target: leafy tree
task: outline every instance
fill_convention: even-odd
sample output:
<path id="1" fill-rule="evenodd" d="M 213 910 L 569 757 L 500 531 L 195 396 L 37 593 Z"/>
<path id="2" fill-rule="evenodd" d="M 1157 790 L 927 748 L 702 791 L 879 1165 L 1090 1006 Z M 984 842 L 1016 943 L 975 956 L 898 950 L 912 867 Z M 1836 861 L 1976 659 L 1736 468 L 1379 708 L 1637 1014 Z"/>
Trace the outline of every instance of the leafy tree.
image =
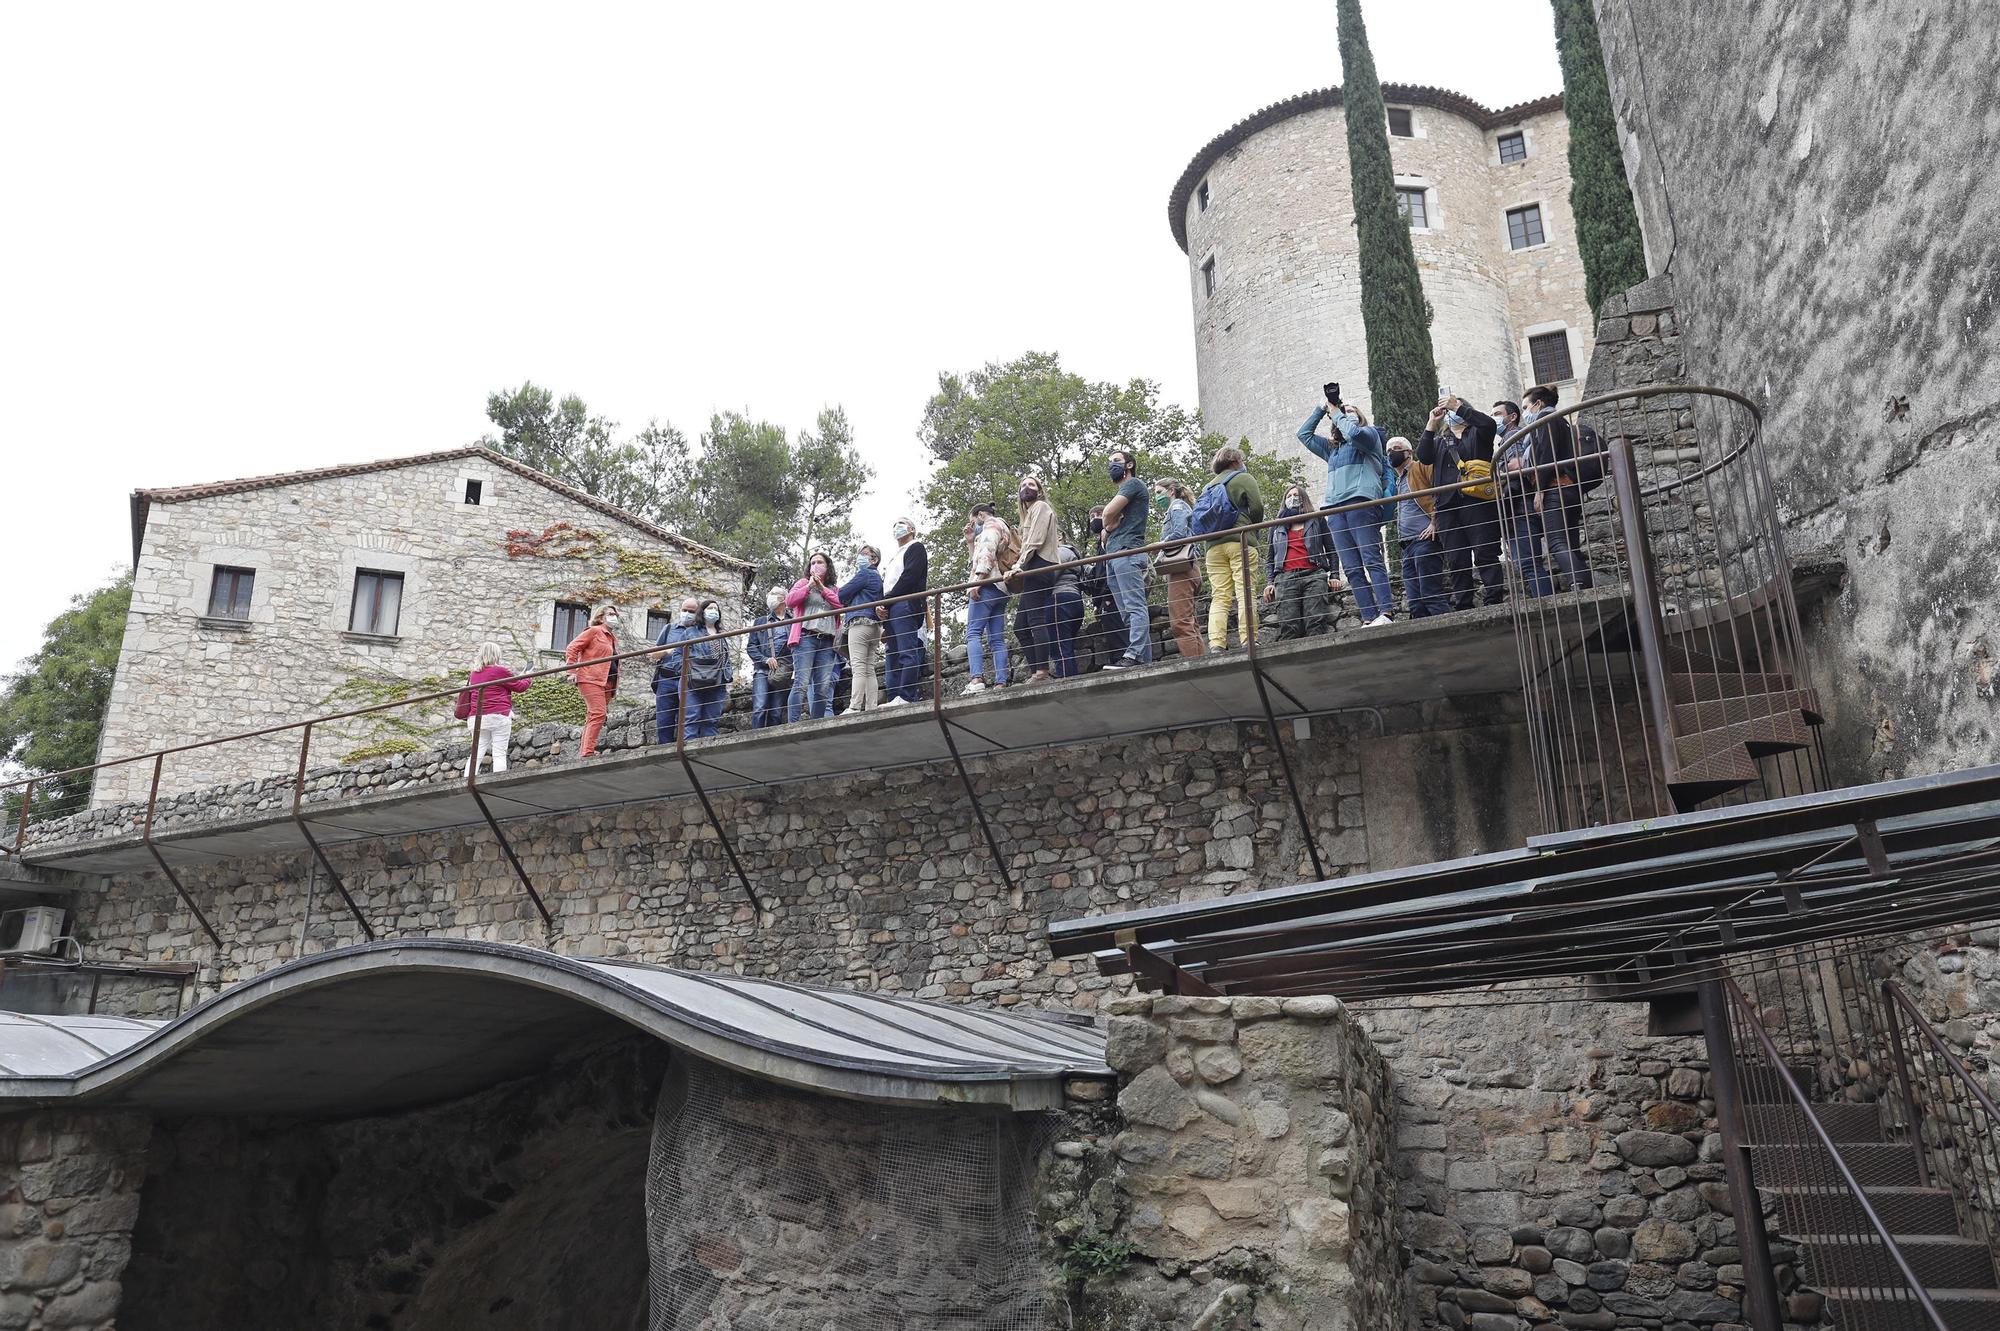
<path id="1" fill-rule="evenodd" d="M 1431 309 L 1423 293 L 1407 220 L 1398 209 L 1387 133 L 1386 110 L 1358 0 L 1337 0 L 1338 32 L 1352 192 L 1357 224 L 1363 319 L 1367 349 L 1371 417 L 1391 434 L 1417 436 L 1434 401 L 1438 379 L 1430 336 Z"/>
<path id="2" fill-rule="evenodd" d="M 1556 36 L 1563 75 L 1565 112 L 1569 125 L 1570 201 L 1586 276 L 1586 300 L 1594 312 L 1605 299 L 1647 279 L 1641 232 L 1622 158 L 1611 103 L 1599 32 L 1589 0 L 1553 0 Z"/>
<path id="3" fill-rule="evenodd" d="M 687 452 L 686 438 L 673 426 L 652 423 L 631 440 L 617 440 L 618 425 L 601 415 L 591 415 L 582 399 L 573 394 L 557 400 L 551 392 L 526 381 L 518 390 L 489 393 L 486 412 L 501 433 L 486 436 L 479 442 L 581 490 L 651 520 L 661 520 L 670 479 Z"/>
<path id="4" fill-rule="evenodd" d="M 852 428 L 842 408 L 835 406 L 820 411 L 814 432 L 802 432 L 792 451 L 793 475 L 799 497 L 795 526 L 798 536 L 789 567 L 803 569 L 812 549 L 840 550 L 855 543 L 851 521 L 854 505 L 875 474 L 854 446 Z"/>
<path id="5" fill-rule="evenodd" d="M 762 569 L 772 569 L 788 561 L 792 527 L 801 499 L 784 428 L 732 411 L 713 416 L 695 451 L 684 453 L 673 465 L 665 511 L 666 524 L 691 539 L 756 563 Z"/>
<path id="6" fill-rule="evenodd" d="M 81 594 L 45 627 L 42 645 L 0 689 L 0 763 L 20 769 L 16 776 L 37 776 L 93 764 L 120 650 L 131 592 L 129 575 L 89 593 Z M 87 776 L 51 779 L 36 786 L 36 805 L 67 810 L 79 806 L 89 794 L 93 780 Z M 9 808 L 18 811 L 18 801 L 8 800 Z"/>
<path id="7" fill-rule="evenodd" d="M 1087 537 L 1089 508 L 1106 502 L 1116 490 L 1105 471 L 1107 454 L 1116 447 L 1134 452 L 1140 478 L 1172 477 L 1199 488 L 1210 475 L 1209 458 L 1225 441 L 1221 435 L 1202 431 L 1198 415 L 1159 401 L 1157 384 L 1139 378 L 1124 384 L 1093 382 L 1063 369 L 1056 354 L 1031 351 L 1007 363 L 993 363 L 967 374 L 940 373 L 938 391 L 927 404 L 918 435 L 938 465 L 919 493 L 934 585 L 964 580 L 970 561 L 961 531 L 974 503 L 992 502 L 1012 524 L 1020 478 L 1032 472 L 1043 479 L 1063 534 L 1081 549 Z M 1295 479 L 1292 463 L 1251 451 L 1246 441 L 1242 446 L 1266 491 Z"/>

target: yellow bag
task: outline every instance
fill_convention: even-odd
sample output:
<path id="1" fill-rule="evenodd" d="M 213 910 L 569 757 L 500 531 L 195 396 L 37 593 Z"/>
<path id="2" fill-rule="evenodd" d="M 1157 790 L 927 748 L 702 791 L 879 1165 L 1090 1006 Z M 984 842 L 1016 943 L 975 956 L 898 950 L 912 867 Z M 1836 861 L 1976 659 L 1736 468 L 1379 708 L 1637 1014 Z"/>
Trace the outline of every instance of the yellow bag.
<path id="1" fill-rule="evenodd" d="M 1463 491 L 1468 497 L 1491 502 L 1496 498 L 1492 464 L 1484 459 L 1473 459 L 1460 462 L 1457 468 L 1461 481 L 1470 482 Z"/>

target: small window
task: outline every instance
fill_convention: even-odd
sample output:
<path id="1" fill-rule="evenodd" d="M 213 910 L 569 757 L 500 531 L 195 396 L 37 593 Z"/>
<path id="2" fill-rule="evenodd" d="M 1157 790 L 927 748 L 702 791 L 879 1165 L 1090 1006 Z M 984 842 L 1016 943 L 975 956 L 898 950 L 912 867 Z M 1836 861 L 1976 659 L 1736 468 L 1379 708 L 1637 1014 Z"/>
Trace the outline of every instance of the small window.
<path id="1" fill-rule="evenodd" d="M 1549 384 L 1572 379 L 1574 375 L 1566 329 L 1553 332 L 1530 336 L 1529 346 L 1534 378 L 1538 384 Z"/>
<path id="2" fill-rule="evenodd" d="M 1215 294 L 1216 288 L 1215 259 L 1211 256 L 1202 265 L 1201 270 L 1205 297 L 1211 297 Z"/>
<path id="3" fill-rule="evenodd" d="M 646 635 L 649 642 L 658 642 L 660 637 L 672 623 L 672 614 L 664 609 L 652 609 L 647 612 L 646 625 Z"/>
<path id="4" fill-rule="evenodd" d="M 1498 140 L 1499 157 L 1501 164 L 1510 164 L 1524 161 L 1527 157 L 1524 132 L 1514 132 L 1501 135 Z"/>
<path id="5" fill-rule="evenodd" d="M 589 626 L 590 607 L 581 603 L 557 602 L 555 608 L 551 647 L 555 650 L 563 650 Z"/>
<path id="6" fill-rule="evenodd" d="M 1387 112 L 1389 131 L 1390 135 L 1398 137 L 1413 137 L 1412 114 L 1410 108 L 1399 108 L 1391 107 Z"/>
<path id="7" fill-rule="evenodd" d="M 248 620 L 255 575 L 253 570 L 242 568 L 217 566 L 213 572 L 207 616 L 211 618 L 238 620 Z"/>
<path id="8" fill-rule="evenodd" d="M 1539 205 L 1529 205 L 1524 207 L 1509 210 L 1506 215 L 1509 235 L 1510 249 L 1517 250 L 1546 243 Z"/>
<path id="9" fill-rule="evenodd" d="M 395 636 L 399 628 L 400 605 L 404 588 L 404 574 L 394 572 L 362 569 L 357 570 L 351 607 L 349 631 L 380 636 Z"/>
<path id="10" fill-rule="evenodd" d="M 474 506 L 480 505 L 482 501 L 483 481 L 469 478 L 465 481 L 464 504 Z"/>
<path id="11" fill-rule="evenodd" d="M 1412 229 L 1428 229 L 1426 201 L 1426 190 L 1420 187 L 1397 187 L 1397 207 Z"/>
<path id="12" fill-rule="evenodd" d="M 1198 211 L 1203 212 L 1207 211 L 1210 200 L 1210 189 L 1209 182 L 1205 179 L 1197 186 L 1197 195 Z"/>

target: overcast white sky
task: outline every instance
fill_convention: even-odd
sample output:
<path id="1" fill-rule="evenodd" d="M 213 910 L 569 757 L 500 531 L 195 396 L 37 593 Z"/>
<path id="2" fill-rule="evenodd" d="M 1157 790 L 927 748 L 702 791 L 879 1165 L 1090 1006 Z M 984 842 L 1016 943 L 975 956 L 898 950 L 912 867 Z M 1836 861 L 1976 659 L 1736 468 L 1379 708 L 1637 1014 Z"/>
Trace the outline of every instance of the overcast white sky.
<path id="1" fill-rule="evenodd" d="M 1156 378 L 1168 400 L 1196 406 L 1187 274 L 1165 218 L 1167 191 L 1203 142 L 1266 103 L 1339 80 L 1332 0 L 731 5 L 140 4 L 13 4 L 0 12 L 0 367 L 7 395 L 0 488 L 0 672 L 37 645 L 41 626 L 70 598 L 129 565 L 129 491 L 449 448 L 482 434 L 486 392 L 533 378 L 635 428 L 654 416 L 697 434 L 713 410 L 739 408 L 797 430 L 826 403 L 844 403 L 880 479 L 862 514 L 885 527 L 923 471 L 914 429 L 938 373 L 1047 348 L 1093 379 Z M 1374 0 L 1367 13 L 1381 78 L 1445 85 L 1497 106 L 1559 88 L 1548 0 Z"/>

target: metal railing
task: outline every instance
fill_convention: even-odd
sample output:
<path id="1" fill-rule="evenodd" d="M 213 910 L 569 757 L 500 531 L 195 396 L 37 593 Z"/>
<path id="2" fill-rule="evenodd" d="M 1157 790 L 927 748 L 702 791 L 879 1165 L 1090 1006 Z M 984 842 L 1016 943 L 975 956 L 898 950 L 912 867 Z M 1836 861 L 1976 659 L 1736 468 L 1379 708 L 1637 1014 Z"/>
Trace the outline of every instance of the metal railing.
<path id="1" fill-rule="evenodd" d="M 1894 980 L 1884 980 L 1880 987 L 1903 1130 L 1917 1146 L 1926 1183 L 1935 1180 L 1950 1190 L 1963 1232 L 1994 1248 L 2000 1236 L 1994 1213 L 2000 1205 L 2000 1106 L 1967 1065 L 1948 1045 L 1908 994 Z"/>

